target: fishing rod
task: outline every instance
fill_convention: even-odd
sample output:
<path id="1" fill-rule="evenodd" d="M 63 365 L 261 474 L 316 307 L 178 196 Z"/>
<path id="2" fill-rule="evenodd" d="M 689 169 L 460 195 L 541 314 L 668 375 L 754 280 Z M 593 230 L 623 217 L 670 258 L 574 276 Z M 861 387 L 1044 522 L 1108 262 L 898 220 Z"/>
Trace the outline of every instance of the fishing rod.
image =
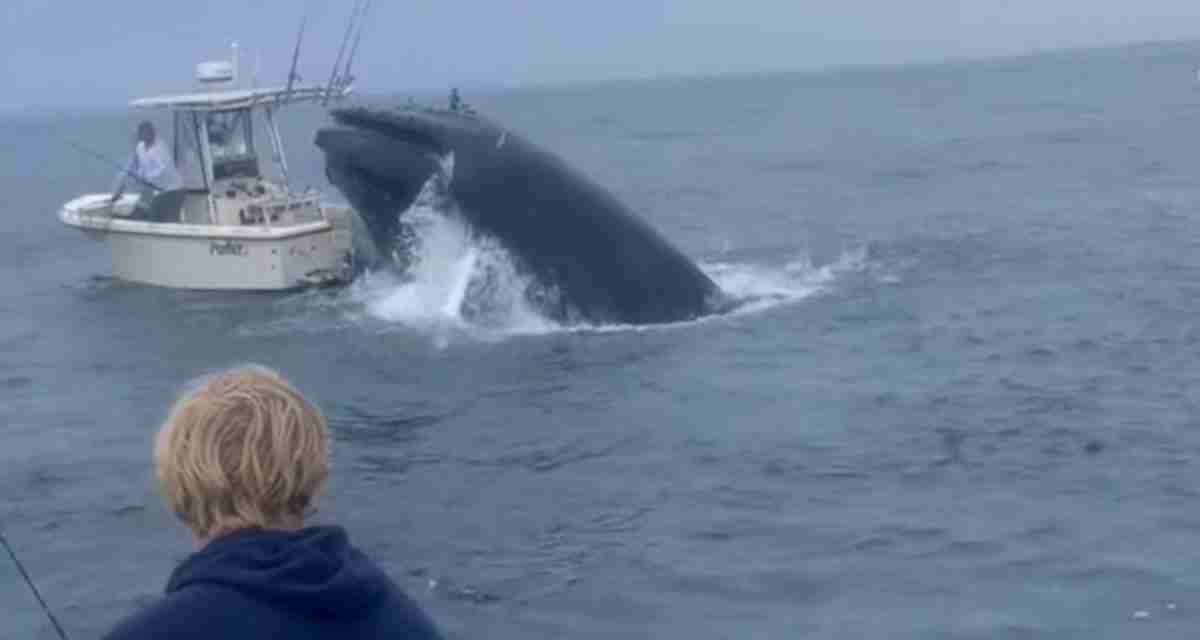
<path id="1" fill-rule="evenodd" d="M 4 547 L 27 585 L 32 592 L 57 632 L 61 640 L 71 640 L 49 607 L 16 554 L 14 550 L 8 542 L 1 530 L 0 532 L 0 542 Z"/>
<path id="2" fill-rule="evenodd" d="M 123 175 L 127 175 L 143 185 L 162 192 L 167 190 L 138 175 L 126 165 L 122 165 L 101 153 L 91 150 L 70 140 L 60 138 L 60 140 L 83 154 L 99 160 L 117 168 Z"/>

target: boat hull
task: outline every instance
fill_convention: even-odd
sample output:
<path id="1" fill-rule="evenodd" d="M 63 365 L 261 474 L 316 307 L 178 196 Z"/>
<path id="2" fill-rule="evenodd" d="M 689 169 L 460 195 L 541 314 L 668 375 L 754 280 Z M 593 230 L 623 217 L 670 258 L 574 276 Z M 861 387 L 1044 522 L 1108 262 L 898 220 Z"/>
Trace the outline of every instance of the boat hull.
<path id="1" fill-rule="evenodd" d="M 126 281 L 180 289 L 275 291 L 339 282 L 349 276 L 349 247 L 343 231 L 325 220 L 286 226 L 232 226 L 161 223 L 127 219 L 111 215 L 106 196 L 85 196 L 67 204 L 60 212 L 60 221 L 107 244 L 112 258 L 113 277 Z"/>

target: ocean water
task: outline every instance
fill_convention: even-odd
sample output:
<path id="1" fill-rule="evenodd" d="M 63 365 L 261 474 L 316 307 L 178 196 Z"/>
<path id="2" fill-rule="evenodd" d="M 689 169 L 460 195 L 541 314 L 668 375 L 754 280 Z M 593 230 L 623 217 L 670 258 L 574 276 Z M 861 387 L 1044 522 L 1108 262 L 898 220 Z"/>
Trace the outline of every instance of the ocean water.
<path id="1" fill-rule="evenodd" d="M 325 408 L 334 434 L 335 475 L 316 520 L 341 523 L 454 638 L 1178 638 L 1200 625 L 1200 180 L 1199 45 L 1182 42 L 973 63 L 635 83 L 464 96 L 478 108 L 566 158 L 627 201 L 745 304 L 736 314 L 664 327 L 559 326 L 522 299 L 527 283 L 500 248 L 419 204 L 421 260 L 410 274 L 371 273 L 344 289 L 281 295 L 180 292 L 115 283 L 103 247 L 56 222 L 56 208 L 79 192 L 107 189 L 113 170 L 70 149 L 67 140 L 120 155 L 134 120 L 126 113 L 9 114 L 0 120 L 0 304 L 0 526 L 73 638 L 93 638 L 161 592 L 168 572 L 190 549 L 186 535 L 161 505 L 151 485 L 150 441 L 179 385 L 197 374 L 247 360 L 278 367 Z M 9 563 L 0 570 L 0 638 L 51 638 L 53 632 Z M 323 187 L 321 157 L 310 141 L 324 114 L 298 108 L 284 122 L 300 182 Z"/>

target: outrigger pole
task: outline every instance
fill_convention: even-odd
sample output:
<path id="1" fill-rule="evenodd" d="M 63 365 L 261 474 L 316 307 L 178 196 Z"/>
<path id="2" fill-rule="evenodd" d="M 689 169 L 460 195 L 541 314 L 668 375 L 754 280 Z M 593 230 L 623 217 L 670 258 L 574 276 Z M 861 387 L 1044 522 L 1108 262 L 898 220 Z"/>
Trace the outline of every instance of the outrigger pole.
<path id="1" fill-rule="evenodd" d="M 355 58 L 358 46 L 361 40 L 366 23 L 366 15 L 369 9 L 370 0 L 364 0 L 362 11 L 360 18 L 360 26 L 355 36 L 355 39 L 350 51 L 346 65 L 342 75 L 344 83 L 348 84 L 353 82 L 353 77 L 350 72 Z"/>
<path id="2" fill-rule="evenodd" d="M 294 49 L 291 65 L 288 75 L 286 88 L 282 102 L 286 102 L 291 96 L 295 82 L 298 77 L 296 71 L 303 38 L 305 32 L 307 15 L 303 15 L 302 18 L 296 43 Z"/>
<path id="3" fill-rule="evenodd" d="M 326 106 L 335 86 L 340 90 L 344 89 L 348 81 L 350 68 L 361 36 L 363 27 L 370 0 L 356 0 L 351 15 L 351 19 L 343 38 L 322 102 L 322 106 Z M 345 69 L 340 71 L 347 47 L 350 43 L 353 35 L 354 40 L 353 46 L 350 51 L 350 56 Z"/>

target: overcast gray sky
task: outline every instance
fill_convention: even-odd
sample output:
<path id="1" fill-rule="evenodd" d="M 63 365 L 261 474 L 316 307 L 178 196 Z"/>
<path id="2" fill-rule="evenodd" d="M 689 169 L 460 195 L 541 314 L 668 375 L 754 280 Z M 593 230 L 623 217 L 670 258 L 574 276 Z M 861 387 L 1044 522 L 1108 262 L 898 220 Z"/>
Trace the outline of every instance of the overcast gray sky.
<path id="1" fill-rule="evenodd" d="M 372 92 L 400 92 L 457 85 L 468 88 L 595 81 L 616 78 L 706 74 L 766 69 L 809 69 L 850 64 L 891 63 L 999 55 L 1078 46 L 1153 40 L 1200 38 L 1200 0 L 777 0 L 378 0 L 359 58 L 360 89 Z M 225 56 L 228 42 L 240 41 L 247 70 L 261 51 L 261 80 L 269 85 L 283 79 L 300 16 L 307 10 L 310 26 L 300 72 L 309 80 L 326 77 L 350 10 L 351 0 L 157 0 L 3 0 L 0 49 L 6 59 L 0 78 L 0 107 L 121 105 L 130 97 L 189 88 L 195 62 Z"/>

